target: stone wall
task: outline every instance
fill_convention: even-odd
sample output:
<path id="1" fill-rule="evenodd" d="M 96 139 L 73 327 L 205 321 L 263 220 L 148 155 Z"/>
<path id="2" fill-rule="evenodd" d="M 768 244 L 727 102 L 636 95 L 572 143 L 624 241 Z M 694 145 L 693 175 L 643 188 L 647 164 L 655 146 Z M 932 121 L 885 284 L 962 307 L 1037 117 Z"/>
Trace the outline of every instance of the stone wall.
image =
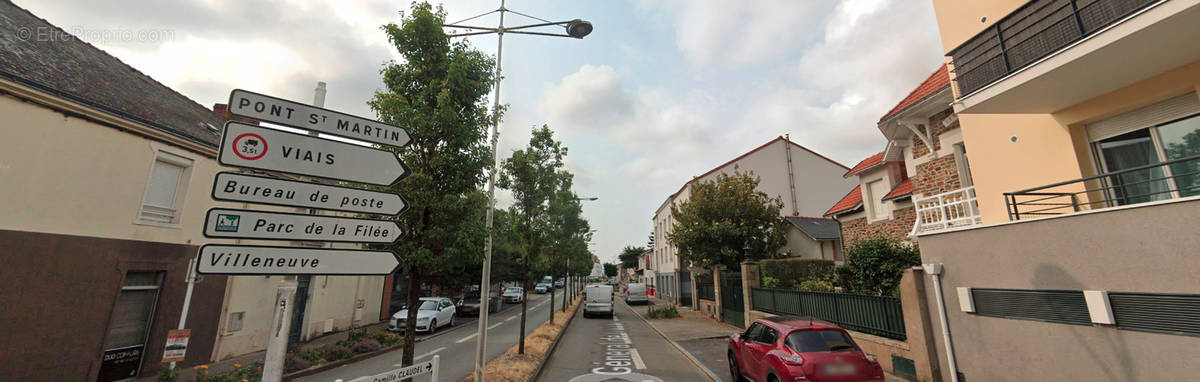
<path id="1" fill-rule="evenodd" d="M 907 241 L 915 221 L 915 208 L 911 206 L 893 211 L 893 219 L 869 223 L 866 217 L 856 219 L 840 221 L 842 237 L 846 247 L 852 247 L 855 242 L 879 235 L 901 241 Z"/>
<path id="2" fill-rule="evenodd" d="M 912 177 L 913 189 L 914 194 L 929 196 L 951 191 L 961 188 L 961 183 L 959 177 L 955 155 L 943 155 L 938 158 L 916 166 L 916 174 Z"/>

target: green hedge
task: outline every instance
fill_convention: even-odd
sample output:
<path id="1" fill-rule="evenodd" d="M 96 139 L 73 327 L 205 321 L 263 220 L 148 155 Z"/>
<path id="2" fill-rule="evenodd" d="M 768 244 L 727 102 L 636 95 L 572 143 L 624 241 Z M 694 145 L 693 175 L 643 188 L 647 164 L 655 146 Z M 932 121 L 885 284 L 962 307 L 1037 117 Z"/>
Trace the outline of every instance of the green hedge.
<path id="1" fill-rule="evenodd" d="M 791 289 L 796 288 L 805 281 L 820 280 L 827 280 L 835 270 L 835 263 L 831 260 L 801 259 L 776 259 L 759 261 L 760 276 L 762 279 L 773 278 L 779 282 L 778 287 Z"/>

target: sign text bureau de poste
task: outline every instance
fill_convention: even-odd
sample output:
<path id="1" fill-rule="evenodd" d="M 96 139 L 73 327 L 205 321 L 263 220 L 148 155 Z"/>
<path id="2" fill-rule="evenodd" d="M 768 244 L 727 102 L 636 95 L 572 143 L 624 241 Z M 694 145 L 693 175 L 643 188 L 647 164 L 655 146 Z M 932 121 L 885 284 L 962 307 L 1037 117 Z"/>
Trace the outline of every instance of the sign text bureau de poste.
<path id="1" fill-rule="evenodd" d="M 406 202 L 397 194 L 309 182 L 297 181 L 228 172 L 220 172 L 215 178 L 211 197 L 216 200 L 308 208 L 379 215 L 398 215 L 407 209 Z"/>

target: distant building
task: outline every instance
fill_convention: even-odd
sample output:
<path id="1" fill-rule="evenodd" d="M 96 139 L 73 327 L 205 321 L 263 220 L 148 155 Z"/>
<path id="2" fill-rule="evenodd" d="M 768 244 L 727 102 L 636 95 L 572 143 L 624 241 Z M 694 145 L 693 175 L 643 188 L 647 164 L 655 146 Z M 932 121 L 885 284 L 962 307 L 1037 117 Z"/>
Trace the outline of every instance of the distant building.
<path id="1" fill-rule="evenodd" d="M 691 305 L 693 289 L 691 273 L 686 264 L 680 264 L 679 251 L 666 240 L 675 223 L 669 207 L 685 202 L 690 197 L 690 186 L 698 182 L 715 180 L 719 174 L 731 174 L 735 172 L 751 172 L 761 180 L 758 189 L 773 197 L 779 197 L 784 204 L 779 216 L 817 216 L 825 212 L 830 205 L 844 195 L 846 190 L 854 181 L 841 177 L 849 168 L 791 141 L 784 137 L 779 137 L 722 164 L 682 185 L 679 191 L 669 196 L 658 208 L 653 219 L 655 242 L 651 255 L 650 268 L 654 270 L 652 280 L 661 298 L 685 305 Z"/>

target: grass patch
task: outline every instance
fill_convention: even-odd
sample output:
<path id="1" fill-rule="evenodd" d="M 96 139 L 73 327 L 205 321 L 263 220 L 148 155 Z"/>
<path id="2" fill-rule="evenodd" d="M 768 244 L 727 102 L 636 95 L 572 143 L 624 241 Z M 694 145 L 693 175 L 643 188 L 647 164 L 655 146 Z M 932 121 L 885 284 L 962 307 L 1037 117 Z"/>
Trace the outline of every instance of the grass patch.
<path id="1" fill-rule="evenodd" d="M 656 308 L 653 306 L 649 306 L 647 314 L 644 316 L 650 319 L 665 319 L 676 318 L 681 317 L 674 305 L 669 305 L 662 308 Z"/>
<path id="2" fill-rule="evenodd" d="M 565 312 L 556 312 L 554 316 L 554 324 L 544 323 L 535 330 L 525 340 L 525 354 L 517 354 L 519 344 L 515 345 L 507 350 L 504 354 L 488 362 L 484 369 L 488 381 L 522 382 L 531 380 L 540 365 L 546 361 L 550 347 L 552 346 L 555 338 L 564 330 L 566 322 L 575 312 L 580 299 L 576 298 Z M 475 382 L 474 374 L 465 378 L 461 382 Z"/>

